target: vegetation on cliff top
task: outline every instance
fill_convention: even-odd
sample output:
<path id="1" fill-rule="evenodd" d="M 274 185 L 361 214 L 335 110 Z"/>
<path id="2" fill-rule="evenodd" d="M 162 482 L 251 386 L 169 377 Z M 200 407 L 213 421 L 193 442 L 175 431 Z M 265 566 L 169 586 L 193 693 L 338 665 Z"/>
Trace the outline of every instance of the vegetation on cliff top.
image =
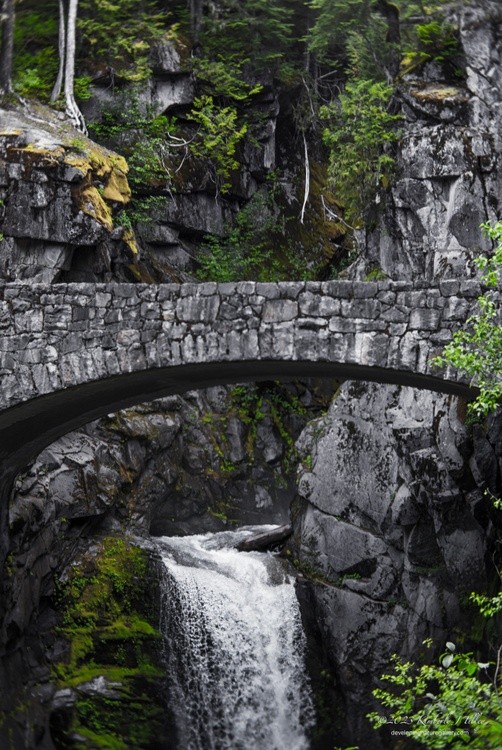
<path id="1" fill-rule="evenodd" d="M 478 298 L 479 311 L 468 319 L 466 328 L 455 333 L 452 340 L 445 348 L 442 356 L 434 360 L 438 367 L 452 366 L 469 376 L 472 382 L 480 391 L 478 397 L 468 405 L 468 412 L 476 418 L 484 417 L 497 408 L 502 398 L 502 331 L 499 308 L 492 298 L 491 290 L 502 286 L 502 221 L 493 224 L 487 223 L 482 227 L 486 234 L 495 244 L 494 254 L 490 256 L 481 255 L 475 261 L 477 267 L 482 270 L 482 280 L 488 290 Z"/>
<path id="2" fill-rule="evenodd" d="M 79 0 L 76 27 L 76 72 L 72 94 L 82 103 L 91 96 L 91 84 L 111 88 L 125 104 L 116 120 L 117 106 L 104 107 L 100 121 L 91 124 L 94 136 L 125 155 L 130 163 L 134 205 L 123 216 L 129 228 L 150 210 L 144 198 L 190 189 L 194 175 L 209 177 L 216 197 L 230 195 L 242 210 L 250 198 L 242 199 L 239 174 L 253 149 L 259 149 L 264 125 L 261 114 L 271 88 L 286 95 L 292 129 L 290 163 L 296 159 L 295 175 L 281 173 L 282 165 L 276 169 L 276 192 L 261 174 L 257 181 L 265 201 L 274 203 L 273 215 L 279 217 L 273 234 L 274 262 L 270 264 L 269 278 L 287 278 L 299 273 L 290 259 L 298 253 L 298 236 L 306 253 L 306 275 L 327 276 L 338 272 L 351 253 L 350 228 L 372 224 L 391 181 L 394 167 L 393 146 L 398 137 L 396 116 L 392 109 L 393 82 L 399 75 L 400 60 L 413 67 L 431 59 L 455 65 L 456 43 L 454 30 L 443 22 L 440 11 L 444 1 L 399 0 L 396 4 L 383 0 L 256 0 L 243 3 L 227 0 L 209 4 L 177 0 L 169 4 L 154 0 L 138 4 L 130 0 Z M 16 8 L 12 85 L 19 94 L 63 105 L 54 95 L 61 55 L 58 51 L 58 2 L 26 0 Z M 152 47 L 166 42 L 174 46 L 183 72 L 192 73 L 195 89 L 192 104 L 178 108 L 176 119 L 151 111 L 130 86 L 146 81 L 156 63 Z M 208 279 L 221 257 L 220 247 L 209 241 L 206 255 L 212 262 L 202 264 L 198 275 Z M 6 51 L 11 27 L 4 20 L 1 49 Z M 362 104 L 363 117 L 354 117 L 354 109 Z M 260 265 L 250 259 L 250 269 Z"/>

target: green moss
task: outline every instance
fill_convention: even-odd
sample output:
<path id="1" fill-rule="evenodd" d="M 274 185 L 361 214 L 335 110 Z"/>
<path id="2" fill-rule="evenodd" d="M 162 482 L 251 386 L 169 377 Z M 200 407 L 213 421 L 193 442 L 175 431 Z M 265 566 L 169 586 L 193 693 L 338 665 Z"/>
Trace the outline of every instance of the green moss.
<path id="1" fill-rule="evenodd" d="M 364 278 L 364 281 L 370 282 L 371 281 L 377 281 L 384 280 L 388 278 L 386 274 L 378 267 L 374 267 L 368 272 Z"/>
<path id="2" fill-rule="evenodd" d="M 111 640 L 129 638 L 137 638 L 160 637 L 160 633 L 148 622 L 135 615 L 132 617 L 119 617 L 110 625 L 100 631 L 100 637 L 104 640 Z"/>
<path id="3" fill-rule="evenodd" d="M 78 565 L 74 566 L 67 581 L 59 584 L 57 596 L 61 614 L 60 632 L 69 640 L 69 654 L 65 662 L 56 664 L 53 671 L 59 687 L 74 688 L 77 698 L 66 726 L 58 728 L 60 745 L 71 732 L 87 739 L 74 747 L 119 749 L 124 748 L 150 748 L 164 735 L 166 710 L 162 699 L 164 675 L 160 655 L 160 634 L 157 627 L 147 553 L 126 540 L 110 537 L 103 540 L 97 550 L 85 555 Z M 111 693 L 89 693 L 84 686 L 96 677 L 103 677 L 111 689 Z"/>
<path id="4" fill-rule="evenodd" d="M 108 750 L 126 750 L 127 746 L 124 741 L 111 734 L 103 734 L 101 731 L 97 733 L 85 727 L 79 727 L 79 734 L 89 740 L 94 748 L 105 748 Z M 83 743 L 78 742 L 73 746 L 78 750 L 88 750 L 89 744 L 87 741 Z"/>

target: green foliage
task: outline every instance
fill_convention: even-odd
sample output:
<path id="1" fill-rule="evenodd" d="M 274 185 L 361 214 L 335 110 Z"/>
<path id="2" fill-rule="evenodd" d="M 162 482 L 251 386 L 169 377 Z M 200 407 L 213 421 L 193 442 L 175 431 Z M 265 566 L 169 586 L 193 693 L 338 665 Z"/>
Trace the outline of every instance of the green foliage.
<path id="1" fill-rule="evenodd" d="M 147 561 L 143 551 L 119 539 L 109 538 L 103 542 L 102 554 L 87 561 L 87 565 L 75 569 L 67 582 L 60 587 L 60 595 L 64 610 L 63 627 L 66 632 L 74 628 L 80 631 L 88 627 L 92 629 L 98 624 L 104 626 L 109 622 L 110 618 L 117 617 L 124 613 L 131 613 L 141 601 L 142 591 L 142 578 L 147 572 Z"/>
<path id="2" fill-rule="evenodd" d="M 49 9 L 39 10 L 24 9 L 22 5 L 17 13 L 15 30 L 14 81 L 15 90 L 22 96 L 29 97 L 36 97 L 44 101 L 48 101 L 58 70 L 57 43 L 58 26 L 57 11 L 51 13 Z"/>
<path id="3" fill-rule="evenodd" d="M 418 666 L 410 662 L 404 662 L 394 655 L 392 659 L 392 671 L 383 675 L 381 679 L 393 686 L 390 690 L 378 689 L 373 692 L 385 710 L 371 713 L 368 717 L 375 728 L 390 724 L 401 725 L 400 730 L 419 742 L 423 748 L 459 750 L 465 747 L 475 750 L 496 750 L 502 746 L 502 696 L 500 690 L 501 681 L 499 673 L 501 646 L 498 651 L 496 664 L 478 661 L 472 652 L 458 652 L 454 644 L 447 641 L 446 649 L 437 663 Z M 482 616 L 489 619 L 502 612 L 502 592 L 492 596 L 473 593 L 469 599 L 479 606 Z M 486 492 L 497 511 L 502 509 L 502 502 Z M 432 640 L 423 642 L 428 648 L 432 648 Z"/>
<path id="4" fill-rule="evenodd" d="M 347 222 L 359 227 L 369 215 L 381 190 L 388 187 L 395 165 L 394 158 L 383 148 L 398 140 L 399 136 L 396 126 L 399 116 L 390 114 L 387 108 L 394 89 L 383 83 L 356 79 L 347 83 L 345 91 L 338 100 L 321 109 L 321 117 L 329 123 L 323 134 L 323 139 L 330 151 L 329 177 L 338 198 L 344 205 Z"/>
<path id="5" fill-rule="evenodd" d="M 284 0 L 247 0 L 241 3 L 234 0 L 221 0 L 218 4 L 214 4 L 209 15 L 205 18 L 201 42 L 205 54 L 212 59 L 221 55 L 221 50 L 225 48 L 225 58 L 234 56 L 246 63 L 254 70 L 260 70 L 278 62 L 290 45 L 292 33 L 292 3 Z"/>
<path id="6" fill-rule="evenodd" d="M 383 713 L 373 712 L 368 717 L 376 729 L 387 724 L 398 724 L 411 737 L 420 742 L 424 748 L 459 750 L 467 746 L 473 750 L 495 750 L 502 745 L 501 700 L 497 685 L 487 679 L 487 671 L 490 665 L 477 662 L 472 653 L 457 653 L 454 644 L 447 643 L 445 653 L 441 656 L 439 664 L 417 666 L 409 662 L 403 662 L 395 655 L 392 660 L 392 672 L 382 676 L 383 680 L 398 690 L 377 689 L 373 693 L 385 709 Z"/>
<path id="7" fill-rule="evenodd" d="M 481 614 L 486 617 L 492 617 L 502 612 L 502 592 L 499 592 L 496 596 L 490 597 L 485 595 L 474 593 L 471 594 L 470 598 L 473 603 L 477 605 Z"/>
<path id="8" fill-rule="evenodd" d="M 251 96 L 260 92 L 263 88 L 260 83 L 252 85 L 243 80 L 243 61 L 241 57 L 228 54 L 224 56 L 218 54 L 213 60 L 206 57 L 193 58 L 193 68 L 196 75 L 198 84 L 203 92 L 222 99 L 237 102 L 246 102 Z"/>
<path id="9" fill-rule="evenodd" d="M 74 94 L 77 100 L 85 101 L 91 98 L 92 95 L 91 88 L 92 77 L 83 75 L 85 76 L 77 76 L 74 81 Z"/>
<path id="10" fill-rule="evenodd" d="M 161 208 L 165 201 L 165 198 L 161 196 L 148 196 L 146 197 L 133 197 L 127 207 L 119 211 L 115 218 L 115 225 L 120 226 L 127 230 L 132 230 L 135 223 L 142 223 L 147 224 L 152 221 L 152 216 L 157 210 Z"/>
<path id="11" fill-rule="evenodd" d="M 305 407 L 298 396 L 281 387 L 280 383 L 266 386 L 235 386 L 230 393 L 231 408 L 248 429 L 246 445 L 249 460 L 253 459 L 258 426 L 263 420 L 270 418 L 284 446 L 284 453 L 282 459 L 282 466 L 286 472 L 292 471 L 297 465 L 298 453 L 296 449 L 294 436 L 290 427 L 290 417 L 295 416 L 305 417 L 307 412 Z"/>
<path id="12" fill-rule="evenodd" d="M 142 192 L 145 188 L 152 187 L 163 189 L 171 188 L 171 175 L 170 162 L 172 146 L 172 138 L 176 131 L 176 120 L 163 115 L 153 116 L 149 110 L 141 109 L 138 91 L 133 90 L 117 98 L 114 104 L 103 111 L 101 121 L 89 124 L 89 131 L 96 140 L 112 148 L 126 157 L 129 167 L 128 180 L 133 193 Z"/>
<path id="13" fill-rule="evenodd" d="M 379 281 L 384 280 L 389 277 L 378 267 L 374 267 L 367 273 L 364 279 L 366 281 Z"/>
<path id="14" fill-rule="evenodd" d="M 459 54 L 458 36 L 456 27 L 442 20 L 435 18 L 421 24 L 417 24 L 413 29 L 413 34 L 408 33 L 404 42 L 405 51 L 402 63 L 403 73 L 412 70 L 426 62 L 433 61 L 441 63 L 448 63 L 455 75 L 459 75 L 459 69 L 454 66 L 455 59 Z"/>
<path id="15" fill-rule="evenodd" d="M 425 24 L 420 24 L 415 28 L 419 43 L 419 51 L 429 59 L 439 61 L 444 61 L 458 52 L 458 40 L 456 36 L 456 30 L 453 25 L 434 19 Z"/>
<path id="16" fill-rule="evenodd" d="M 345 42 L 347 62 L 346 72 L 352 77 L 376 81 L 387 81 L 389 69 L 392 57 L 395 56 L 397 50 L 396 45 L 386 41 L 387 31 L 387 23 L 381 14 L 373 13 L 367 25 L 355 30 L 348 31 Z"/>
<path id="17" fill-rule="evenodd" d="M 200 256 L 197 277 L 201 280 L 205 280 L 225 282 L 243 280 L 274 281 L 286 275 L 287 258 L 282 264 L 275 250 L 273 236 L 278 226 L 277 209 L 274 210 L 274 202 L 272 193 L 256 193 L 249 202 L 238 214 L 232 226 L 226 228 L 227 235 L 223 238 L 212 236 L 207 239 L 204 254 Z"/>
<path id="18" fill-rule="evenodd" d="M 434 360 L 434 364 L 439 367 L 451 366 L 469 376 L 472 382 L 480 391 L 479 396 L 468 405 L 469 414 L 478 419 L 483 417 L 497 408 L 502 397 L 502 327 L 500 323 L 500 305 L 493 300 L 491 292 L 487 292 L 478 298 L 480 312 L 468 318 L 465 329 L 455 332 L 451 341 L 445 348 L 442 355 Z M 489 224 L 482 225 L 483 230 L 494 242 L 496 246 L 492 256 L 481 256 L 476 261 L 477 266 L 483 271 L 483 281 L 490 289 L 496 287 L 502 279 L 502 221 L 493 225 Z"/>
<path id="19" fill-rule="evenodd" d="M 370 21 L 372 0 L 311 0 L 310 6 L 315 12 L 315 21 L 309 31 L 308 40 L 309 48 L 321 62 L 330 63 L 344 61 L 346 57 L 346 42 L 351 33 L 360 34 L 362 29 L 370 27 Z"/>
<path id="20" fill-rule="evenodd" d="M 166 15 L 160 12 L 154 0 L 144 0 L 140 3 L 135 0 L 80 0 L 78 26 L 82 40 L 78 56 L 92 66 L 105 66 L 112 74 L 129 81 L 142 81 L 149 75 L 149 54 L 151 45 L 161 37 L 166 28 Z"/>
<path id="21" fill-rule="evenodd" d="M 232 106 L 221 107 L 216 104 L 212 96 L 205 95 L 194 100 L 193 107 L 188 118 L 198 124 L 199 128 L 196 137 L 190 147 L 194 156 L 207 160 L 212 164 L 214 172 L 213 176 L 217 193 L 226 193 L 230 187 L 230 174 L 237 169 L 239 165 L 236 155 L 237 146 L 244 137 L 248 128 L 247 124 L 238 125 L 238 114 L 236 108 Z"/>

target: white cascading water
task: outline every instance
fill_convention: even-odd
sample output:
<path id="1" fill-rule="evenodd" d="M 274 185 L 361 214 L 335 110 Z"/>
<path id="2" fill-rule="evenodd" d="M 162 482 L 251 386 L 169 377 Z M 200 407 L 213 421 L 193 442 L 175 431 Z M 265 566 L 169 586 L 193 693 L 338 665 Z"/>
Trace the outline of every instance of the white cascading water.
<path id="1" fill-rule="evenodd" d="M 169 685 L 169 703 L 175 714 L 178 738 L 177 750 L 305 750 L 309 747 L 308 734 L 315 721 L 311 690 L 305 671 L 305 641 L 293 579 L 287 572 L 284 562 L 268 553 L 237 552 L 235 544 L 258 531 L 275 528 L 262 526 L 235 531 L 184 537 L 162 537 L 158 541 L 164 565 L 163 598 L 163 628 L 166 638 L 166 656 Z"/>

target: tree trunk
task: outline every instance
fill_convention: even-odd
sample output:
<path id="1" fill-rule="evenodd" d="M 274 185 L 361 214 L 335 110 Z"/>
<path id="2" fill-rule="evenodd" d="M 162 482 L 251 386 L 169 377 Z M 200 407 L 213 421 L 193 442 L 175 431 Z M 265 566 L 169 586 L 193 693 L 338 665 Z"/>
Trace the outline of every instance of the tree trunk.
<path id="1" fill-rule="evenodd" d="M 190 26 L 194 41 L 196 44 L 198 41 L 202 24 L 203 0 L 190 0 L 189 7 L 190 5 Z"/>
<path id="2" fill-rule="evenodd" d="M 76 26 L 78 6 L 78 0 L 69 0 L 68 13 L 68 18 L 66 30 L 66 43 L 65 58 L 64 91 L 66 106 L 66 112 L 77 129 L 86 134 L 87 132 L 84 119 L 76 103 L 74 95 L 75 59 L 76 45 Z"/>
<path id="3" fill-rule="evenodd" d="M 390 56 L 388 68 L 389 82 L 392 82 L 399 73 L 401 56 L 400 49 L 401 38 L 400 31 L 400 22 L 399 9 L 394 3 L 387 0 L 377 0 L 376 5 L 376 9 L 386 20 L 388 28 L 386 41 L 390 46 Z"/>
<path id="4" fill-rule="evenodd" d="M 65 25 L 65 9 L 63 0 L 59 0 L 59 27 L 58 44 L 59 66 L 56 82 L 55 83 L 51 95 L 50 102 L 53 103 L 59 98 L 61 94 L 64 75 L 65 63 L 65 40 L 66 36 Z"/>
<path id="5" fill-rule="evenodd" d="M 0 26 L 1 32 L 0 61 L 0 91 L 7 94 L 12 91 L 12 71 L 13 59 L 14 37 L 15 11 L 14 4 L 16 0 L 3 0 L 1 22 Z"/>

